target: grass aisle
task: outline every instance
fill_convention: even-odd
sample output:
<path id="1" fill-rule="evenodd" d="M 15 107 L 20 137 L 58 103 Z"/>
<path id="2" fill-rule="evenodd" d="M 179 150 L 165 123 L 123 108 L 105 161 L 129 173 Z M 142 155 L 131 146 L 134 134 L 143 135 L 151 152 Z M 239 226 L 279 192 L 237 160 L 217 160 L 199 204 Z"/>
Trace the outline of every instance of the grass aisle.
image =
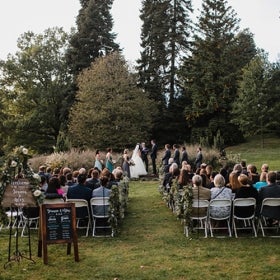
<path id="1" fill-rule="evenodd" d="M 73 251 L 70 256 L 66 256 L 66 246 L 57 244 L 48 246 L 49 265 L 44 265 L 41 259 L 36 256 L 38 239 L 36 233 L 32 233 L 32 253 L 36 263 L 31 265 L 25 260 L 4 271 L 3 266 L 7 259 L 8 234 L 0 231 L 0 280 L 17 279 L 27 280 L 43 279 L 51 280 L 55 279 L 106 280 L 147 280 L 166 279 L 170 280 L 215 279 L 230 279 L 247 280 L 280 279 L 280 239 L 264 238 L 226 238 L 222 239 L 214 238 L 199 238 L 188 239 L 184 236 L 182 225 L 165 205 L 158 191 L 158 182 L 130 182 L 130 190 L 128 211 L 122 224 L 120 234 L 113 238 L 105 238 L 79 237 L 79 248 L 80 262 L 74 262 Z M 20 250 L 27 242 L 27 238 L 20 238 Z"/>

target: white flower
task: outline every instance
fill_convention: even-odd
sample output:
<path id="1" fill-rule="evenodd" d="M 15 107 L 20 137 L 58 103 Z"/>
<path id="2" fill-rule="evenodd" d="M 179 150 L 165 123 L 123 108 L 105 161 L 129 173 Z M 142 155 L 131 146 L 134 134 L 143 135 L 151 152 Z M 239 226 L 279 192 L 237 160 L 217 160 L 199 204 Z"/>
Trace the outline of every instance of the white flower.
<path id="1" fill-rule="evenodd" d="M 16 167 L 17 166 L 17 162 L 13 160 L 11 162 L 11 167 Z"/>
<path id="2" fill-rule="evenodd" d="M 35 173 L 34 175 L 33 173 L 33 178 L 39 181 L 40 183 L 41 181 L 41 176 L 39 174 Z"/>
<path id="3" fill-rule="evenodd" d="M 28 149 L 27 148 L 23 148 L 22 151 L 23 154 L 27 155 L 28 153 Z"/>
<path id="4" fill-rule="evenodd" d="M 39 190 L 35 190 L 33 194 L 35 197 L 39 197 L 40 196 L 42 192 Z"/>

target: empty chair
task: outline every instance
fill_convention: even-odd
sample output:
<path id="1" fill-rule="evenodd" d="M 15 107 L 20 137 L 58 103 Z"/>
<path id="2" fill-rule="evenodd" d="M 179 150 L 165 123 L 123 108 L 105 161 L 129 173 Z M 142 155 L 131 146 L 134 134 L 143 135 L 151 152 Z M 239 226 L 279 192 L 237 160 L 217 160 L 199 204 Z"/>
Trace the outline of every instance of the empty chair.
<path id="1" fill-rule="evenodd" d="M 69 203 L 73 203 L 75 204 L 76 212 L 76 228 L 79 229 L 86 229 L 86 233 L 85 236 L 88 236 L 89 229 L 91 225 L 91 220 L 89 206 L 87 200 L 81 199 L 67 199 L 68 204 Z"/>
<path id="2" fill-rule="evenodd" d="M 110 228 L 111 234 L 110 234 L 113 238 L 114 234 L 114 233 L 111 226 L 108 221 L 110 217 L 109 209 L 110 207 L 109 197 L 92 197 L 90 201 L 91 212 L 92 216 L 93 225 L 92 232 L 92 236 L 101 236 L 95 231 L 98 229 L 103 229 L 103 233 L 106 233 Z"/>
<path id="3" fill-rule="evenodd" d="M 193 229 L 202 230 L 200 229 L 204 230 L 204 237 L 207 238 L 207 233 L 208 229 L 207 225 L 208 213 L 207 215 L 209 205 L 209 201 L 207 200 L 198 200 L 194 199 L 192 203 L 192 212 L 190 218 L 192 223 L 194 224 Z M 189 225 L 186 224 L 184 228 L 185 233 L 188 238 L 189 235 Z"/>
<path id="4" fill-rule="evenodd" d="M 279 225 L 280 219 L 280 198 L 265 198 L 262 202 L 261 208 L 258 221 L 258 228 L 261 228 L 262 234 L 264 237 L 265 235 L 265 229 L 274 229 L 278 231 L 276 232 L 279 232 L 279 228 L 280 224 Z"/>
<path id="5" fill-rule="evenodd" d="M 256 203 L 256 199 L 251 197 L 249 198 L 238 198 L 233 201 L 232 220 L 232 225 L 234 233 L 236 238 L 238 237 L 237 232 L 238 229 L 244 229 L 248 230 L 252 229 L 255 237 L 257 237 L 256 227 L 255 226 L 255 217 Z M 240 224 L 241 225 L 237 226 L 236 222 Z"/>
<path id="6" fill-rule="evenodd" d="M 208 213 L 208 219 L 210 234 L 212 238 L 213 236 L 213 229 L 227 229 L 229 237 L 232 237 L 230 224 L 231 214 L 231 207 L 232 203 L 231 199 L 212 199 L 209 204 Z M 226 226 L 222 226 L 221 224 L 222 220 L 226 222 Z"/>

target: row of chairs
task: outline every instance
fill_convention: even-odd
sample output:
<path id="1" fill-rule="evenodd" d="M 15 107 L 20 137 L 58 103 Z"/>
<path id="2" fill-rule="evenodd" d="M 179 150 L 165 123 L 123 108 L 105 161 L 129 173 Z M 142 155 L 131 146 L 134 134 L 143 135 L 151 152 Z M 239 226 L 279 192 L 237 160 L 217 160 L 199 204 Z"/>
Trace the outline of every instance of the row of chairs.
<path id="1" fill-rule="evenodd" d="M 280 207 L 280 198 L 267 198 L 263 200 L 258 218 L 255 216 L 256 208 L 256 198 L 238 198 L 233 200 L 229 199 L 214 199 L 210 201 L 206 200 L 193 200 L 193 209 L 203 209 L 205 214 L 202 216 L 200 211 L 192 211 L 191 218 L 193 225 L 193 229 L 204 231 L 204 237 L 208 238 L 208 233 L 209 231 L 212 238 L 214 229 L 222 230 L 227 230 L 229 238 L 231 236 L 233 231 L 236 238 L 238 237 L 237 230 L 252 230 L 254 237 L 256 237 L 260 228 L 263 237 L 266 236 L 265 231 L 267 229 L 277 230 L 279 234 L 280 222 L 280 218 L 272 225 L 269 224 L 269 217 L 264 216 L 263 209 L 266 207 Z M 228 209 L 228 212 L 222 217 L 215 217 L 212 212 L 213 207 L 224 207 Z M 253 209 L 250 214 L 246 216 L 238 214 L 237 208 L 252 207 Z M 189 236 L 189 225 L 185 224 L 184 227 L 184 232 L 187 237 Z M 222 221 L 226 224 L 223 227 L 219 225 Z M 217 222 L 218 226 L 213 225 Z"/>
<path id="2" fill-rule="evenodd" d="M 113 238 L 114 232 L 110 225 L 107 221 L 109 218 L 109 208 L 110 206 L 109 197 L 93 197 L 90 201 L 90 206 L 87 201 L 83 199 L 66 199 L 66 201 L 62 199 L 45 199 L 44 204 L 64 203 L 65 202 L 70 203 L 74 203 L 76 210 L 76 228 L 85 230 L 85 236 L 88 237 L 90 229 L 92 229 L 92 236 L 98 236 L 97 231 L 99 229 L 105 229 L 103 230 L 112 229 L 110 234 Z M 10 210 L 6 212 L 9 222 L 5 227 L 21 228 L 21 237 L 26 236 L 26 229 L 38 229 L 39 223 L 39 207 L 30 207 L 32 208 L 18 209 Z M 98 220 L 102 220 L 102 223 L 98 224 Z M 1 225 L 0 230 L 4 227 Z"/>

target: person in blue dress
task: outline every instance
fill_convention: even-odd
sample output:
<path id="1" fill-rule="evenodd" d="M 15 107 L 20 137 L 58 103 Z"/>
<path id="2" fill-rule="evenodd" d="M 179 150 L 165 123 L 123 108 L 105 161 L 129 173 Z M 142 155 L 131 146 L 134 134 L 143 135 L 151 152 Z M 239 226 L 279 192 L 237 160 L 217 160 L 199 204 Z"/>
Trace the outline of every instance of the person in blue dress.
<path id="1" fill-rule="evenodd" d="M 106 160 L 105 166 L 112 174 L 112 172 L 114 168 L 114 164 L 112 156 L 112 149 L 110 148 L 107 149 Z"/>

